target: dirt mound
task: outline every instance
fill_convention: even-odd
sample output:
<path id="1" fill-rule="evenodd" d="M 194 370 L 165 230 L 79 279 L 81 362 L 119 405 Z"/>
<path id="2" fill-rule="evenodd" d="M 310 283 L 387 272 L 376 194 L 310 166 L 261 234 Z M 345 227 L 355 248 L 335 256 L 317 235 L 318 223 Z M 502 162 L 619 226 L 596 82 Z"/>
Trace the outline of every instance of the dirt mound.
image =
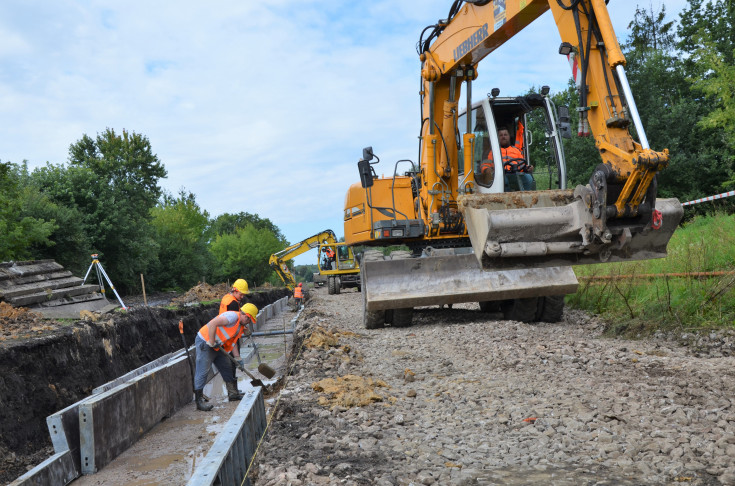
<path id="1" fill-rule="evenodd" d="M 225 283 L 223 283 L 212 285 L 205 283 L 200 283 L 193 287 L 180 297 L 172 299 L 172 303 L 182 305 L 197 302 L 202 302 L 219 301 L 231 288 Z"/>
<path id="2" fill-rule="evenodd" d="M 355 375 L 346 375 L 335 379 L 331 378 L 327 378 L 312 384 L 312 388 L 317 392 L 326 394 L 330 396 L 320 396 L 318 400 L 319 405 L 333 407 L 339 406 L 347 408 L 358 407 L 364 407 L 375 402 L 381 402 L 390 397 L 383 396 L 375 390 L 379 388 L 389 388 L 386 382 L 380 380 L 376 380 Z"/>
<path id="3" fill-rule="evenodd" d="M 22 307 L 15 307 L 5 302 L 0 302 L 0 341 L 4 341 L 10 339 L 26 338 L 52 329 L 49 322 L 43 320 L 42 316 L 33 312 L 26 308 Z"/>

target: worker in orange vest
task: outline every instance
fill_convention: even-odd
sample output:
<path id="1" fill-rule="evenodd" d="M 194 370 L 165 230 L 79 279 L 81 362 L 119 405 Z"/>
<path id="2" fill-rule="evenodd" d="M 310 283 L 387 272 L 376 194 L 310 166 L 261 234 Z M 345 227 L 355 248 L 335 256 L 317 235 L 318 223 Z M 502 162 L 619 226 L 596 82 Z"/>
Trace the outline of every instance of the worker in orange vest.
<path id="1" fill-rule="evenodd" d="M 219 309 L 219 315 L 227 311 L 238 311 L 242 305 L 242 301 L 245 295 L 249 293 L 249 289 L 246 280 L 242 279 L 236 279 L 229 293 L 222 298 Z"/>
<path id="2" fill-rule="evenodd" d="M 298 283 L 294 290 L 294 300 L 295 298 L 297 304 L 300 306 L 302 305 L 304 295 L 303 290 L 302 283 Z"/>
<path id="3" fill-rule="evenodd" d="M 509 175 L 515 174 L 519 181 L 519 190 L 533 190 L 533 166 L 527 163 L 522 151 L 523 147 L 523 133 L 524 129 L 523 124 L 519 121 L 514 145 L 510 145 L 510 135 L 509 130 L 505 127 L 498 128 L 498 139 L 500 144 L 504 173 L 504 180 L 506 192 L 509 190 Z M 494 167 L 492 151 L 488 155 L 488 161 L 482 163 L 480 170 L 485 180 L 491 181 L 494 176 Z"/>
<path id="4" fill-rule="evenodd" d="M 195 339 L 196 355 L 196 369 L 194 383 L 194 387 L 197 409 L 204 411 L 211 411 L 213 406 L 204 403 L 203 390 L 210 367 L 214 363 L 219 371 L 226 385 L 229 401 L 241 400 L 243 396 L 238 390 L 236 378 L 230 364 L 230 360 L 219 351 L 232 352 L 239 365 L 244 367 L 244 361 L 240 358 L 239 349 L 233 345 L 243 335 L 250 335 L 252 331 L 250 325 L 255 324 L 258 312 L 257 306 L 248 302 L 237 311 L 227 311 L 215 317 L 200 329 Z"/>
<path id="5" fill-rule="evenodd" d="M 249 293 L 249 289 L 247 281 L 243 279 L 237 279 L 233 284 L 231 290 L 222 298 L 219 309 L 219 314 L 229 311 L 239 311 L 243 303 L 244 296 Z M 234 345 L 239 350 L 240 348 L 240 342 L 238 338 Z M 234 377 L 236 366 L 231 364 L 232 372 Z"/>
<path id="6" fill-rule="evenodd" d="M 330 247 L 326 247 L 325 252 L 327 264 L 327 270 L 331 270 L 334 269 L 333 264 L 335 260 L 335 254 L 334 250 Z"/>

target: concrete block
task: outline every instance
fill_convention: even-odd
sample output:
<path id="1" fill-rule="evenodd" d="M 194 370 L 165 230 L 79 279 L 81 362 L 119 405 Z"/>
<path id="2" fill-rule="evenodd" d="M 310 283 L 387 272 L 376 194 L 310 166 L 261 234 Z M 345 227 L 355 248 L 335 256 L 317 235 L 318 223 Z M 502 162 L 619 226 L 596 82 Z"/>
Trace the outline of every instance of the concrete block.
<path id="1" fill-rule="evenodd" d="M 186 356 L 181 357 L 136 377 L 129 382 L 112 389 L 91 397 L 79 406 L 81 470 L 82 474 L 91 474 L 99 470 L 128 448 L 156 424 L 192 399 L 191 373 Z"/>
<path id="2" fill-rule="evenodd" d="M 73 460 L 71 451 L 67 450 L 60 453 L 55 454 L 8 485 L 11 486 L 63 486 L 68 484 L 78 477 L 77 470 Z"/>
<path id="3" fill-rule="evenodd" d="M 48 416 L 46 420 L 55 453 L 59 454 L 69 450 L 74 466 L 75 478 L 81 474 L 80 453 L 79 416 L 79 405 L 88 398 L 85 398 L 52 415 Z"/>
<path id="4" fill-rule="evenodd" d="M 258 442 L 266 427 L 266 419 L 262 389 L 258 388 L 247 393 L 221 432 L 218 436 L 204 459 L 199 462 L 187 485 L 192 486 L 202 486 L 218 484 L 251 484 L 245 476 L 245 472 L 254 452 Z"/>

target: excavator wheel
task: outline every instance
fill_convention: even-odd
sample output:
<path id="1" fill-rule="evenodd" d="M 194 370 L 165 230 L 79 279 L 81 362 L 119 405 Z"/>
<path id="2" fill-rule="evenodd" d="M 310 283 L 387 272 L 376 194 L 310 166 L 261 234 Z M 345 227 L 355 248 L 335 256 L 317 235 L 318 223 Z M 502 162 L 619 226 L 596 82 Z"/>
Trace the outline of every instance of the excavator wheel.
<path id="1" fill-rule="evenodd" d="M 334 289 L 333 294 L 340 294 L 341 288 L 341 278 L 338 276 L 334 277 L 333 276 L 334 285 Z"/>
<path id="2" fill-rule="evenodd" d="M 332 276 L 328 277 L 328 294 L 333 295 L 331 294 L 335 294 L 335 281 L 334 277 L 330 277 Z"/>
<path id="3" fill-rule="evenodd" d="M 480 310 L 482 312 L 488 313 L 495 312 L 501 312 L 501 301 L 486 301 L 482 302 L 479 302 Z"/>
<path id="4" fill-rule="evenodd" d="M 504 300 L 501 305 L 501 307 L 505 320 L 513 320 L 528 323 L 533 322 L 536 318 L 536 313 L 538 306 L 538 297 L 532 297 L 530 298 L 525 298 Z"/>
<path id="5" fill-rule="evenodd" d="M 536 320 L 538 321 L 552 323 L 561 321 L 563 315 L 564 303 L 564 295 L 559 296 L 547 296 L 538 298 L 538 302 L 536 314 Z"/>
<path id="6" fill-rule="evenodd" d="M 408 327 L 412 325 L 413 308 L 409 307 L 410 308 L 403 308 L 393 309 L 392 314 L 391 323 L 393 327 Z M 399 250 L 391 252 L 390 257 L 391 260 L 408 259 L 413 257 L 410 251 Z"/>

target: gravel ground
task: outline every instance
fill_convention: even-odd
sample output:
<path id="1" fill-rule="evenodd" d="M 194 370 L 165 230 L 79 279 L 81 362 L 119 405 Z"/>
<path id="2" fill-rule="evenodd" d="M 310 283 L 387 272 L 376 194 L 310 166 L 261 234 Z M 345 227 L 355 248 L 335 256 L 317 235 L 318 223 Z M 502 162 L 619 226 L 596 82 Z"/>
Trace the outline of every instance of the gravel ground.
<path id="1" fill-rule="evenodd" d="M 320 325 L 338 334 L 338 343 L 328 348 L 307 348 L 295 358 L 292 372 L 279 399 L 269 402 L 275 416 L 257 456 L 257 485 L 377 484 L 381 485 L 480 484 L 631 485 L 676 484 L 713 485 L 735 483 L 735 363 L 732 334 L 716 333 L 702 337 L 690 335 L 676 341 L 666 336 L 637 341 L 601 338 L 602 322 L 579 311 L 566 311 L 562 323 L 533 325 L 501 320 L 501 315 L 481 313 L 477 304 L 416 310 L 413 327 L 367 330 L 362 327 L 362 294 L 353 291 L 331 296 L 322 289 L 313 292 L 298 326 L 301 339 Z M 315 391 L 314 384 L 328 378 L 341 377 L 373 383 L 372 402 L 362 406 L 335 405 L 328 394 Z"/>

